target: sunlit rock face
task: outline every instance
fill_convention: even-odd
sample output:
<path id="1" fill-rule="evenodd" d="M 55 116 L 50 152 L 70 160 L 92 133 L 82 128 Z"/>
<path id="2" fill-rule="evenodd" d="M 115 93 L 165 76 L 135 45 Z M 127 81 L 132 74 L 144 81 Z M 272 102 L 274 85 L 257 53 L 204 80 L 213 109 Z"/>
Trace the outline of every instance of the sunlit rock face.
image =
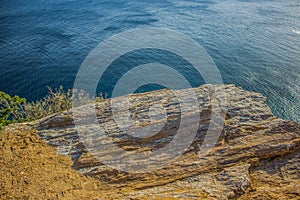
<path id="1" fill-rule="evenodd" d="M 74 122 L 74 112 L 68 111 L 45 118 L 34 123 L 40 135 L 49 144 L 57 148 L 58 153 L 70 156 L 74 162 L 73 168 L 113 186 L 117 187 L 116 198 L 146 199 L 150 198 L 207 199 L 256 199 L 298 199 L 300 194 L 300 125 L 294 122 L 286 121 L 275 117 L 266 103 L 266 98 L 260 94 L 247 91 L 233 85 L 203 85 L 198 88 L 177 91 L 163 90 L 131 95 L 128 102 L 128 96 L 102 100 L 92 105 L 82 106 L 75 113 L 84 117 L 75 120 L 85 120 L 84 124 L 85 128 L 95 130 L 88 133 L 90 137 L 99 142 L 109 139 L 116 148 L 102 148 L 95 153 L 94 148 L 88 148 L 89 143 L 82 140 L 84 137 Z M 122 170 L 126 168 L 132 155 L 155 152 L 165 148 L 175 139 L 180 129 L 185 139 L 190 137 L 193 133 L 192 141 L 177 141 L 177 146 L 173 149 L 177 157 L 169 163 L 170 154 L 159 155 L 155 161 L 146 158 L 142 160 L 144 168 L 140 174 Z M 222 130 L 210 139 L 211 146 L 206 152 L 201 151 L 206 141 L 209 130 Z M 119 162 L 119 166 L 109 165 L 102 158 L 110 157 L 112 163 L 122 160 L 127 162 Z M 112 104 L 116 105 L 120 108 L 127 103 L 128 105 L 114 112 Z M 189 98 L 191 92 L 196 95 L 197 100 Z M 86 117 L 93 117 L 97 120 L 86 120 Z M 100 126 L 104 134 L 97 133 Z M 179 101 L 178 92 L 183 98 Z M 176 153 L 182 151 L 178 157 Z M 127 122 L 120 125 L 122 121 Z M 153 165 L 158 163 L 163 165 Z"/>

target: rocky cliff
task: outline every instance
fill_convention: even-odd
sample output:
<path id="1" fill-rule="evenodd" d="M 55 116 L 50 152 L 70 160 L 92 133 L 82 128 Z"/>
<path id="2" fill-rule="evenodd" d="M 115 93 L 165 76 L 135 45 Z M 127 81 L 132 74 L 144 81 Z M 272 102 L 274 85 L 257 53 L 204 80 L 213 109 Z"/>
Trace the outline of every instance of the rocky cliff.
<path id="1" fill-rule="evenodd" d="M 56 149 L 59 154 L 69 156 L 72 160 L 72 168 L 97 180 L 106 187 L 99 188 L 99 197 L 107 198 L 108 192 L 113 199 L 300 199 L 300 125 L 294 122 L 282 120 L 274 116 L 266 103 L 266 99 L 260 94 L 247 91 L 233 85 L 203 85 L 198 88 L 179 91 L 181 95 L 188 96 L 192 90 L 197 96 L 198 101 L 185 102 L 191 109 L 187 109 L 187 116 L 193 117 L 199 115 L 199 121 L 191 120 L 190 124 L 183 124 L 187 129 L 197 123 L 198 128 L 191 144 L 176 161 L 155 170 L 148 170 L 142 173 L 134 173 L 121 171 L 103 164 L 98 158 L 85 147 L 73 121 L 73 116 L 71 111 L 60 113 L 26 125 L 38 131 L 39 136 Z M 160 120 L 149 117 L 149 109 L 156 104 L 160 104 L 166 112 L 167 122 L 155 135 L 145 138 L 131 137 L 122 132 L 115 121 L 111 108 L 111 99 L 101 100 L 95 104 L 97 121 L 104 128 L 113 143 L 129 154 L 123 155 L 118 154 L 112 149 L 102 149 L 99 156 L 115 155 L 126 156 L 136 153 L 152 152 L 165 147 L 173 140 L 181 123 L 180 112 L 180 105 L 172 91 L 168 90 L 162 90 L 147 93 L 131 95 L 131 100 L 129 108 L 136 132 L 141 133 L 147 126 L 157 124 Z M 201 156 L 201 147 L 205 140 L 205 136 L 210 126 L 214 106 L 221 99 L 216 91 L 224 91 L 226 95 L 226 103 L 219 110 L 224 121 L 224 126 L 213 147 L 207 152 Z M 116 102 L 124 103 L 126 97 L 117 97 Z M 165 162 L 163 156 L 157 161 Z M 59 193 L 58 198 L 64 198 Z M 89 109 L 83 107 L 82 111 Z M 118 116 L 123 116 L 121 111 Z M 200 113 L 194 113 L 196 109 Z"/>

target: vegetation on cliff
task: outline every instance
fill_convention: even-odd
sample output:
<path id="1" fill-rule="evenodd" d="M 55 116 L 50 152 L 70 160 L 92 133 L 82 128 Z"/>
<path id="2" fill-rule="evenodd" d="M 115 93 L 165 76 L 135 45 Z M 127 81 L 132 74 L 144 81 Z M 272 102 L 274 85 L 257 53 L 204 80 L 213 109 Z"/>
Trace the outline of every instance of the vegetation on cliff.
<path id="1" fill-rule="evenodd" d="M 48 87 L 48 94 L 42 99 L 37 101 L 29 102 L 24 98 L 22 98 L 16 95 L 12 97 L 8 94 L 4 92 L 0 91 L 0 129 L 5 126 L 11 123 L 20 122 L 31 121 L 35 120 L 63 111 L 71 109 L 75 100 L 77 105 L 82 105 L 87 103 L 91 101 L 87 94 L 82 90 L 70 90 L 72 89 L 64 90 L 62 86 L 58 88 L 54 89 Z M 99 94 L 99 96 L 95 99 L 98 100 L 104 98 L 103 94 Z"/>

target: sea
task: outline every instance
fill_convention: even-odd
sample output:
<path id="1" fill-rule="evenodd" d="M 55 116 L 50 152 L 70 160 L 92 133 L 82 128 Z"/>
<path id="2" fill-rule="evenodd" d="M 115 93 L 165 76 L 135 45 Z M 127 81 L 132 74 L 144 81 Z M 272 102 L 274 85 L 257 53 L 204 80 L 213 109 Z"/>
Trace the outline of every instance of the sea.
<path id="1" fill-rule="evenodd" d="M 300 0 L 164 0 L 27 0 L 1 0 L 0 5 L 0 91 L 27 98 L 28 101 L 35 101 L 44 97 L 48 91 L 47 87 L 56 88 L 60 86 L 66 88 L 72 88 L 78 71 L 84 60 L 97 45 L 116 34 L 133 29 L 154 27 L 170 29 L 183 34 L 193 39 L 206 50 L 215 63 L 225 84 L 234 84 L 250 91 L 258 92 L 267 97 L 267 102 L 276 116 L 289 120 L 300 121 Z M 113 85 L 120 76 L 115 76 L 126 72 L 130 67 L 140 64 L 160 62 L 166 65 L 173 65 L 173 68 L 185 73 L 194 88 L 206 82 L 194 76 L 194 69 L 187 70 L 188 63 L 172 53 L 153 49 L 142 49 L 120 57 L 111 67 L 111 73 L 107 73 L 103 81 L 108 83 L 98 88 L 99 91 L 111 95 Z M 151 84 L 140 88 L 135 92 L 141 92 L 160 89 L 160 85 Z"/>

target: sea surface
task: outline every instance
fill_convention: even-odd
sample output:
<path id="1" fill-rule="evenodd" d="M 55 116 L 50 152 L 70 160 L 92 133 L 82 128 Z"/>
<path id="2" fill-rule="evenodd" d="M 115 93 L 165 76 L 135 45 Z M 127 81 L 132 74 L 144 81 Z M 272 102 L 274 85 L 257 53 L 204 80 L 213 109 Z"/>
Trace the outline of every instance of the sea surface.
<path id="1" fill-rule="evenodd" d="M 245 89 L 261 93 L 266 96 L 268 102 L 274 114 L 285 119 L 294 120 L 300 122 L 300 0 L 226 0 L 222 1 L 212 0 L 154 0 L 150 1 L 134 0 L 38 0 L 25 1 L 21 0 L 2 0 L 0 4 L 0 90 L 10 94 L 25 97 L 30 101 L 40 99 L 47 94 L 47 86 L 55 88 L 61 85 L 65 88 L 72 88 L 78 70 L 87 55 L 101 42 L 113 35 L 134 28 L 157 27 L 172 29 L 190 37 L 202 45 L 214 60 L 222 76 L 224 83 L 232 83 Z M 99 92 L 110 93 L 116 80 L 116 74 L 122 74 L 131 66 L 159 61 L 184 72 L 194 87 L 203 84 L 202 80 L 193 76 L 193 70 L 186 70 L 187 63 L 170 53 L 146 49 L 133 52 L 117 60 L 112 67 L 111 73 L 107 73 L 103 80 L 108 82 L 105 87 L 99 88 Z M 153 85 L 148 87 L 140 88 L 140 92 L 159 88 L 159 86 Z"/>

